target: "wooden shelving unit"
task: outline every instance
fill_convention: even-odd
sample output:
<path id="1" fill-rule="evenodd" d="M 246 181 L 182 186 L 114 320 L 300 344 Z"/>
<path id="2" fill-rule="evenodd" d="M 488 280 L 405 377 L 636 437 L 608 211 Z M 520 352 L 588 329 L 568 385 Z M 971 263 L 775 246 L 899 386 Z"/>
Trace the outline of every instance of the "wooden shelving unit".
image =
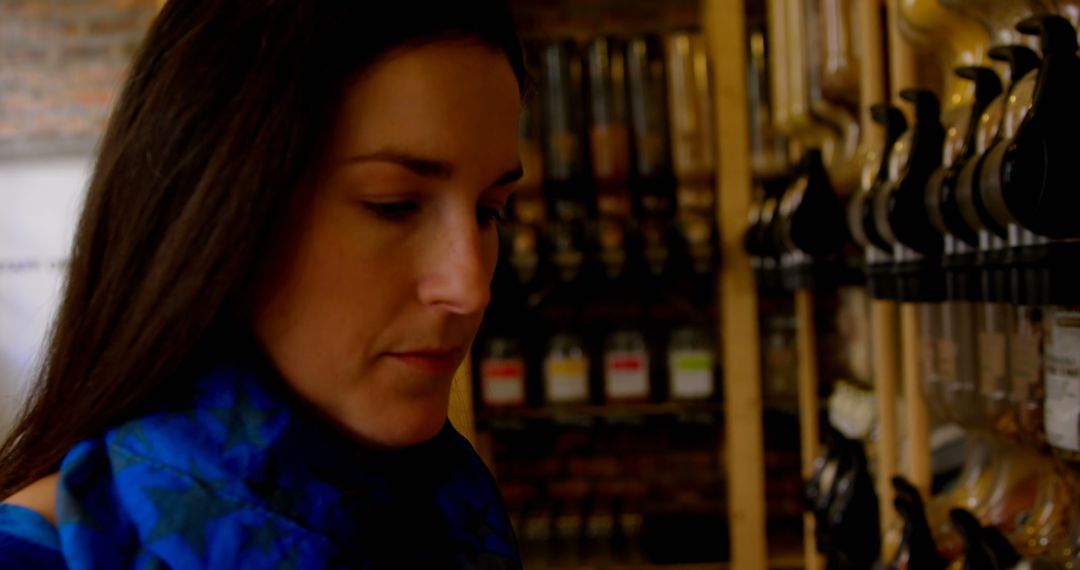
<path id="1" fill-rule="evenodd" d="M 664 568 L 671 570 L 731 569 L 736 570 L 794 569 L 803 567 L 803 548 L 799 541 L 769 548 L 766 542 L 766 475 L 757 297 L 750 261 L 741 244 L 752 192 L 749 147 L 746 57 L 745 0 L 700 0 L 700 27 L 704 30 L 711 55 L 718 159 L 716 215 L 722 263 L 716 285 L 719 310 L 717 335 L 722 372 L 722 403 L 674 403 L 631 405 L 614 408 L 590 406 L 559 410 L 524 410 L 478 417 L 473 409 L 469 383 L 470 370 L 463 369 L 455 380 L 450 415 L 454 424 L 484 452 L 491 453 L 490 435 L 476 432 L 476 425 L 491 421 L 531 421 L 573 417 L 610 419 L 614 418 L 688 414 L 709 416 L 722 423 L 723 442 L 716 451 L 726 471 L 731 557 L 729 563 L 651 566 L 641 562 L 569 566 L 565 568 Z M 564 568 L 559 566 L 534 565 L 527 562 L 527 568 Z M 674 13 L 684 18 L 684 9 Z"/>
<path id="2" fill-rule="evenodd" d="M 766 530 L 764 441 L 757 297 L 750 260 L 743 247 L 743 237 L 752 194 L 749 136 L 745 9 L 744 0 L 704 0 L 702 21 L 714 65 L 714 92 L 718 158 L 718 222 L 722 263 L 719 282 L 721 358 L 724 375 L 726 465 L 728 469 L 728 485 L 731 555 L 730 569 L 738 570 L 761 570 L 769 566 Z"/>

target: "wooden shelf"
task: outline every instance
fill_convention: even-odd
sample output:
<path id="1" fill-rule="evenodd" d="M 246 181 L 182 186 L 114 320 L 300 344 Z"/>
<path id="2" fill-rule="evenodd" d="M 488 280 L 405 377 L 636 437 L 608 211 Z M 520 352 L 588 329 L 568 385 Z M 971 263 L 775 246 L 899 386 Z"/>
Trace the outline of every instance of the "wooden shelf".
<path id="1" fill-rule="evenodd" d="M 597 419 L 612 420 L 635 420 L 647 417 L 662 416 L 678 416 L 712 421 L 723 414 L 723 402 L 709 401 L 707 402 L 676 402 L 615 404 L 595 405 L 591 404 L 544 408 L 533 408 L 495 411 L 491 410 L 482 410 L 478 412 L 477 419 L 485 424 L 505 424 L 515 421 L 538 420 L 564 421 L 572 423 Z"/>

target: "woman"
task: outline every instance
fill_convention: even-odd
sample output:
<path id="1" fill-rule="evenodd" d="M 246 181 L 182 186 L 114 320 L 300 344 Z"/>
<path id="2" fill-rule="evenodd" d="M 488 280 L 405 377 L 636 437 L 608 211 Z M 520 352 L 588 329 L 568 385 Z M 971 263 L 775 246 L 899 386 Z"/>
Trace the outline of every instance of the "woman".
<path id="1" fill-rule="evenodd" d="M 0 459 L 0 565 L 5 568 L 285 568 L 519 568 L 512 531 L 493 480 L 473 450 L 446 421 L 451 378 L 480 324 L 497 255 L 496 221 L 521 173 L 515 133 L 525 71 L 507 11 L 490 0 L 369 3 L 256 0 L 171 0 L 162 10 L 139 51 L 104 138 L 74 245 L 66 290 L 37 388 Z"/>

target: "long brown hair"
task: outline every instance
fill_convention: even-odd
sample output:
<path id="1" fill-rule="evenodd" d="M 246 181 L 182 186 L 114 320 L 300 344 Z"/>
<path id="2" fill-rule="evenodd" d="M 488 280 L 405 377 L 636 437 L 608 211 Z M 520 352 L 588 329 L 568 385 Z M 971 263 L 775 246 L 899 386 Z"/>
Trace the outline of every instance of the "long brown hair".
<path id="1" fill-rule="evenodd" d="M 102 141 L 74 242 L 66 287 L 37 383 L 11 434 L 0 449 L 0 499 L 54 470 L 73 444 L 159 405 L 184 386 L 187 371 L 229 343 L 267 251 L 280 234 L 290 202 L 319 160 L 346 84 L 381 54 L 394 47 L 449 38 L 476 40 L 504 52 L 522 84 L 525 76 L 519 45 L 508 12 L 498 0 L 398 0 L 376 3 L 357 0 L 170 0 L 155 20 L 137 54 Z"/>

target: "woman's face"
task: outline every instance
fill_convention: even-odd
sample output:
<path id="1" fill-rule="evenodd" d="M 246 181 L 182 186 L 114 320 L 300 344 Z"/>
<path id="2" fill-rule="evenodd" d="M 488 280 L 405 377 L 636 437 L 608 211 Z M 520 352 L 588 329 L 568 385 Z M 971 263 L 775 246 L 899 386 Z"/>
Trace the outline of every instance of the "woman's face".
<path id="1" fill-rule="evenodd" d="M 463 41 L 442 41 L 393 51 L 365 71 L 346 92 L 326 162 L 268 280 L 253 318 L 255 335 L 285 379 L 298 394 L 367 445 L 390 448 L 416 444 L 432 438 L 445 423 L 452 378 L 477 331 L 489 299 L 498 246 L 495 221 L 521 174 L 517 142 L 519 88 L 507 59 L 499 50 Z"/>

